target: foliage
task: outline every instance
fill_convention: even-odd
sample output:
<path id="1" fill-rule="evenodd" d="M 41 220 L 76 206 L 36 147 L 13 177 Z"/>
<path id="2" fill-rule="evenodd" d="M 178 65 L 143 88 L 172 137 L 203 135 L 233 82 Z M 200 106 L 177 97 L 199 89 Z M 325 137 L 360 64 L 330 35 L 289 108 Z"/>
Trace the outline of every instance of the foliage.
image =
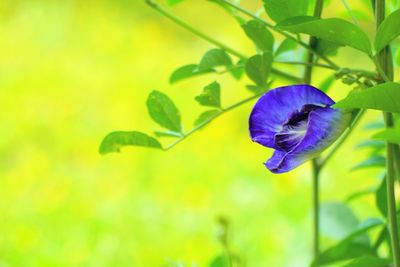
<path id="1" fill-rule="evenodd" d="M 272 23 L 245 9 L 238 3 L 225 0 L 216 0 L 212 2 L 222 7 L 237 19 L 246 35 L 254 44 L 257 54 L 247 57 L 201 33 L 164 10 L 157 4 L 150 1 L 153 8 L 188 30 L 216 46 L 204 54 L 199 64 L 186 65 L 177 69 L 171 76 L 170 83 L 207 73 L 230 72 L 238 81 L 242 77 L 234 71 L 244 68 L 247 78 L 254 83 L 246 87 L 257 96 L 268 90 L 278 79 L 282 78 L 296 82 L 303 79 L 295 75 L 287 74 L 286 70 L 273 68 L 275 63 L 298 65 L 305 65 L 306 73 L 316 67 L 325 67 L 334 71 L 334 76 L 327 77 L 320 87 L 325 93 L 334 83 L 334 77 L 345 84 L 355 87 L 348 96 L 333 106 L 353 112 L 353 126 L 362 114 L 361 109 L 373 109 L 385 112 L 400 113 L 400 84 L 391 80 L 393 69 L 391 53 L 379 53 L 399 35 L 400 10 L 393 11 L 385 20 L 379 18 L 381 13 L 377 12 L 377 28 L 373 51 L 371 40 L 357 22 L 353 23 L 341 18 L 320 18 L 317 14 L 322 11 L 323 1 L 316 1 L 314 16 L 307 16 L 310 3 L 306 0 L 298 1 L 282 0 L 284 1 L 265 0 L 261 3 Z M 369 230 L 379 227 L 386 229 L 386 216 L 392 232 L 396 218 L 390 209 L 394 202 L 388 197 L 390 193 L 389 179 L 393 177 L 390 168 L 399 168 L 396 173 L 400 175 L 400 165 L 394 162 L 400 161 L 400 146 L 388 146 L 388 150 L 393 149 L 388 159 L 381 153 L 384 143 L 368 140 L 360 144 L 358 148 L 374 147 L 369 158 L 354 166 L 352 171 L 375 167 L 382 168 L 389 165 L 387 175 L 377 183 L 376 189 L 357 192 L 352 195 L 351 199 L 375 192 L 377 207 L 383 219 L 369 218 L 360 223 L 350 207 L 341 202 L 325 203 L 313 215 L 321 218 L 320 230 L 322 234 L 335 240 L 336 244 L 315 255 L 312 266 L 321 266 L 347 260 L 353 260 L 344 266 L 386 266 L 391 260 L 379 256 L 379 248 L 383 238 L 378 238 L 376 245 L 371 245 Z M 175 133 L 182 140 L 186 138 L 181 126 L 180 114 L 170 99 L 160 92 L 152 92 L 147 103 L 151 118 L 161 126 Z M 246 99 L 225 109 L 221 105 L 221 85 L 216 81 L 204 87 L 203 92 L 194 99 L 201 105 L 215 108 L 201 113 L 188 135 L 209 123 L 219 115 L 246 102 Z M 377 69 L 372 71 L 339 66 L 330 59 L 344 45 L 357 50 L 372 60 Z M 302 47 L 304 55 L 308 55 L 309 60 L 305 62 L 277 61 L 278 55 L 298 50 L 298 46 Z M 392 127 L 378 133 L 373 137 L 396 144 L 400 144 L 398 129 Z M 236 266 L 230 253 L 216 257 L 211 263 L 210 267 Z M 157 141 L 146 135 L 147 142 L 117 142 L 118 147 L 122 145 L 141 145 Z M 314 163 L 314 169 L 321 169 L 332 154 L 330 154 L 320 162 Z M 279 45 L 274 44 L 277 39 L 271 31 L 286 37 Z M 396 267 L 397 263 L 396 257 L 400 257 L 392 237 L 392 242 Z M 347 2 L 343 1 L 344 6 L 355 21 L 355 17 Z M 304 43 L 300 37 L 304 34 L 312 37 L 309 43 Z M 112 140 L 106 138 L 107 144 L 103 140 L 102 147 L 112 146 Z M 251 17 L 249 21 L 243 21 L 241 14 Z M 234 64 L 231 56 L 238 57 L 238 64 Z M 381 3 L 376 3 L 375 9 L 382 9 Z M 386 115 L 386 122 L 390 121 L 390 115 Z M 353 129 L 349 128 L 344 138 Z"/>
<path id="2" fill-rule="evenodd" d="M 230 0 L 90 1 L 84 4 L 66 1 L 54 3 L 39 0 L 32 2 L 5 1 L 1 6 L 2 54 L 1 102 L 3 119 L 0 133 L 2 216 L 0 242 L 0 266 L 192 266 L 229 267 L 258 266 L 395 266 L 396 249 L 393 241 L 397 209 L 393 197 L 393 179 L 400 180 L 400 90 L 398 74 L 400 62 L 398 1 L 356 1 L 323 1 L 323 13 L 319 19 L 317 1 L 270 0 L 248 1 Z M 300 167 L 299 171 L 277 177 L 266 172 L 259 162 L 266 152 L 251 145 L 247 137 L 248 110 L 243 107 L 274 87 L 309 82 L 339 101 L 335 106 L 353 114 L 352 121 L 340 140 L 312 162 L 314 174 L 320 182 L 322 202 L 311 217 L 319 218 L 319 250 L 312 256 L 308 253 L 312 238 L 309 223 L 311 176 L 307 166 Z M 217 219 L 216 243 L 211 237 L 211 217 L 221 211 L 229 213 Z M 166 17 L 207 42 L 198 41 L 168 23 Z M 189 143 L 193 135 L 208 125 L 213 126 Z M 94 150 L 101 135 L 100 153 L 108 156 L 99 157 Z M 188 146 L 164 153 L 184 141 Z M 386 19 L 378 6 L 386 2 Z M 156 148 L 151 150 L 142 149 L 127 151 L 126 147 Z M 161 70 L 170 69 L 169 83 Z M 181 13 L 185 21 L 174 14 Z M 113 127 L 119 130 L 107 134 Z M 111 155 L 122 150 L 123 154 Z"/>

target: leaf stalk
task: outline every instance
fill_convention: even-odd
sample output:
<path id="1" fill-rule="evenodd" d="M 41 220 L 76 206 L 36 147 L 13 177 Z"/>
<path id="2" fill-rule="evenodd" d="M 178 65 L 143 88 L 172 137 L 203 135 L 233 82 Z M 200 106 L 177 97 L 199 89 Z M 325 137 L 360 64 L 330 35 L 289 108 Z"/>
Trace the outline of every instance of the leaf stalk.
<path id="1" fill-rule="evenodd" d="M 167 151 L 174 147 L 199 130 L 207 125 L 211 122 L 219 117 L 229 111 L 245 104 L 260 97 L 260 96 L 265 93 L 260 93 L 244 99 L 223 109 L 218 113 L 202 123 L 185 133 L 184 133 L 182 137 L 163 149 L 165 151 Z"/>

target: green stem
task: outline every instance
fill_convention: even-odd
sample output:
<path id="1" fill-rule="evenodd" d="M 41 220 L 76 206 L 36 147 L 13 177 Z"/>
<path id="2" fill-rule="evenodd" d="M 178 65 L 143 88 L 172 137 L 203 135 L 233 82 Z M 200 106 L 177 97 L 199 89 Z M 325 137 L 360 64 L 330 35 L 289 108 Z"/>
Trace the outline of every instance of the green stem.
<path id="1" fill-rule="evenodd" d="M 312 169 L 312 195 L 313 217 L 313 252 L 314 260 L 318 260 L 319 255 L 320 251 L 319 240 L 319 203 L 320 205 L 319 196 L 319 177 L 321 169 L 318 163 L 318 158 L 314 158 L 311 163 Z M 314 55 L 313 51 L 317 44 L 318 40 L 314 37 L 310 37 L 309 44 L 307 47 L 312 48 L 308 51 L 306 65 L 303 78 L 304 78 L 304 83 L 311 84 L 312 76 L 312 72 L 314 61 Z M 314 11 L 314 17 L 320 17 L 322 13 L 323 5 L 323 0 L 317 0 L 315 4 Z"/>
<path id="2" fill-rule="evenodd" d="M 390 82 L 391 80 L 387 75 L 383 68 L 379 57 L 371 57 L 371 58 L 375 65 L 378 72 L 382 79 L 386 82 Z"/>
<path id="3" fill-rule="evenodd" d="M 395 145 L 391 143 L 387 142 L 387 149 L 386 153 L 387 157 L 387 173 L 386 177 L 387 189 L 388 220 L 390 233 L 391 243 L 394 265 L 396 267 L 400 267 L 400 247 L 397 224 L 397 215 L 395 194 L 394 183 L 395 179 L 394 160 L 394 156 Z M 392 59 L 387 46 L 377 57 L 375 60 L 377 69 L 385 81 L 391 81 L 393 77 L 393 71 L 392 64 L 389 63 Z M 376 23 L 377 29 L 385 17 L 385 0 L 376 0 L 375 3 Z M 387 128 L 392 128 L 394 124 L 393 114 L 384 111 L 383 117 L 384 115 L 385 123 Z"/>
<path id="4" fill-rule="evenodd" d="M 274 63 L 282 64 L 293 65 L 302 65 L 316 67 L 325 68 L 329 69 L 336 70 L 336 69 L 329 65 L 314 63 L 303 62 L 291 61 L 274 61 Z"/>
<path id="5" fill-rule="evenodd" d="M 342 0 L 342 3 L 346 9 L 353 21 L 356 25 L 360 25 L 359 24 L 356 18 L 351 9 L 346 0 Z"/>
<path id="6" fill-rule="evenodd" d="M 314 259 L 317 260 L 319 256 L 320 249 L 319 240 L 319 207 L 320 200 L 319 199 L 319 181 L 320 167 L 319 167 L 317 159 L 313 159 L 312 162 L 312 181 L 313 183 L 312 188 L 313 192 L 312 196 L 313 210 L 313 251 Z"/>
<path id="7" fill-rule="evenodd" d="M 394 148 L 394 166 L 397 179 L 400 181 L 400 145 L 396 144 Z"/>
<path id="8" fill-rule="evenodd" d="M 303 80 L 299 77 L 289 75 L 285 72 L 275 69 L 272 70 L 273 74 L 274 74 L 281 77 L 282 78 L 292 82 L 296 82 L 301 83 Z M 236 66 L 227 67 L 225 70 L 219 71 L 214 72 L 219 75 L 222 75 L 226 73 L 229 73 L 230 71 L 242 68 L 245 68 L 245 66 L 241 65 L 234 65 Z M 210 74 L 208 73 L 203 73 L 206 74 Z"/>
<path id="9" fill-rule="evenodd" d="M 189 131 L 185 133 L 182 137 L 165 148 L 163 150 L 167 151 L 168 150 L 169 150 L 186 139 L 194 133 L 210 123 L 211 122 L 227 112 L 238 107 L 258 98 L 265 93 L 260 93 L 242 100 L 228 107 L 223 109 L 218 113 L 199 125 L 195 127 Z"/>
<path id="10" fill-rule="evenodd" d="M 228 5 L 258 21 L 262 23 L 267 27 L 279 33 L 287 38 L 292 40 L 298 43 L 298 44 L 306 49 L 310 52 L 316 55 L 323 60 L 333 68 L 334 69 L 339 71 L 340 67 L 328 58 L 322 54 L 318 52 L 307 44 L 299 40 L 295 37 L 277 28 L 273 25 L 262 19 L 258 17 L 251 12 L 238 5 L 233 3 L 228 0 L 221 0 L 219 1 L 223 2 Z"/>
<path id="11" fill-rule="evenodd" d="M 209 42 L 235 56 L 241 59 L 246 59 L 247 57 L 239 52 L 238 52 L 222 43 L 217 40 L 216 40 L 201 32 L 185 22 L 168 11 L 155 2 L 151 0 L 145 0 L 148 5 L 178 25 L 197 36 Z"/>
<path id="12" fill-rule="evenodd" d="M 395 267 L 400 267 L 400 251 L 398 231 L 397 224 L 397 219 L 396 202 L 394 188 L 395 174 L 394 167 L 393 162 L 394 164 L 394 145 L 389 143 L 387 145 L 387 194 L 388 216 L 390 233 L 394 263 Z M 389 125 L 390 117 L 387 116 L 387 120 L 386 124 Z"/>
<path id="13" fill-rule="evenodd" d="M 247 57 L 241 53 L 231 48 L 217 40 L 207 35 L 196 29 L 165 9 L 154 1 L 152 0 L 145 0 L 146 3 L 152 8 L 161 14 L 175 23 L 193 34 L 210 43 L 224 50 L 230 54 L 235 56 L 246 61 Z M 272 68 L 271 72 L 293 82 L 299 82 L 300 78 Z"/>
<path id="14" fill-rule="evenodd" d="M 274 74 L 289 81 L 297 83 L 301 83 L 302 81 L 303 80 L 299 77 L 292 75 L 291 75 L 286 72 L 278 70 L 273 68 L 271 71 Z"/>

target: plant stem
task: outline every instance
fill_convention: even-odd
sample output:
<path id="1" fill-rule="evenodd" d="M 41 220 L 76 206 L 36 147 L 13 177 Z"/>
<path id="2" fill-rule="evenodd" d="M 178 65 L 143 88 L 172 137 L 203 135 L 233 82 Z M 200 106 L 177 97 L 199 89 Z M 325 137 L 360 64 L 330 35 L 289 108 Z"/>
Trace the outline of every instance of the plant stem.
<path id="1" fill-rule="evenodd" d="M 381 59 L 380 57 L 371 57 L 371 58 L 375 65 L 379 74 L 381 77 L 385 82 L 390 82 L 391 80 L 387 75 L 382 66 Z M 384 51 L 381 53 L 385 53 L 385 49 Z"/>
<path id="2" fill-rule="evenodd" d="M 193 34 L 210 43 L 224 50 L 230 54 L 246 61 L 247 57 L 241 53 L 231 48 L 217 40 L 198 30 L 185 22 L 184 21 L 165 9 L 153 0 L 145 0 L 146 3 L 152 8 L 161 14 L 175 23 Z M 271 72 L 284 78 L 294 82 L 299 82 L 300 78 L 272 68 Z"/>
<path id="3" fill-rule="evenodd" d="M 291 61 L 274 61 L 274 63 L 282 64 L 293 65 L 304 65 L 308 66 L 309 65 L 313 67 L 318 67 L 325 68 L 329 69 L 336 70 L 336 69 L 329 65 L 314 63 L 303 62 Z"/>
<path id="4" fill-rule="evenodd" d="M 359 26 L 359 24 L 356 18 L 347 2 L 347 0 L 341 0 L 342 2 L 342 3 L 346 9 L 352 19 L 355 24 Z"/>
<path id="5" fill-rule="evenodd" d="M 292 82 L 299 83 L 303 80 L 299 77 L 292 75 L 288 74 L 287 72 L 281 71 L 277 69 L 272 68 L 271 72 L 276 75 L 281 77 L 282 78 Z"/>
<path id="6" fill-rule="evenodd" d="M 394 166 L 397 179 L 400 181 L 400 145 L 396 144 L 394 148 Z"/>
<path id="7" fill-rule="evenodd" d="M 393 154 L 394 145 L 389 143 L 387 145 L 387 182 L 387 193 L 388 215 L 389 225 L 391 240 L 393 257 L 394 261 L 394 267 L 400 267 L 400 252 L 398 231 L 397 224 L 397 219 L 396 202 L 394 189 L 395 173 L 393 163 L 394 165 L 394 152 Z M 386 116 L 386 125 L 389 126 L 391 122 L 390 121 L 390 116 Z"/>
<path id="8" fill-rule="evenodd" d="M 313 251 L 314 259 L 317 260 L 319 256 L 319 250 L 320 252 L 319 245 L 319 202 L 320 204 L 319 195 L 319 181 L 320 167 L 319 167 L 317 159 L 313 159 L 312 162 L 312 183 L 313 181 L 312 188 L 313 192 L 312 196 L 313 210 Z"/>
<path id="9" fill-rule="evenodd" d="M 387 157 L 387 172 L 386 176 L 387 188 L 387 195 L 388 217 L 391 242 L 394 265 L 396 267 L 400 267 L 400 248 L 397 224 L 397 215 L 394 182 L 395 178 L 394 161 L 394 153 L 395 145 L 391 143 L 387 142 L 387 149 L 386 153 Z M 393 71 L 392 64 L 389 63 L 392 59 L 387 46 L 382 52 L 380 52 L 376 59 L 376 63 L 378 70 L 386 81 L 391 81 L 393 77 Z M 376 23 L 377 29 L 385 17 L 385 0 L 376 0 L 375 3 Z M 382 115 L 384 116 L 386 127 L 391 129 L 394 125 L 393 114 L 386 112 Z"/>
<path id="10" fill-rule="evenodd" d="M 251 12 L 245 9 L 240 6 L 233 3 L 228 0 L 219 0 L 232 7 L 258 21 L 262 23 L 267 27 L 279 33 L 289 39 L 293 40 L 306 49 L 310 52 L 316 55 L 323 60 L 333 68 L 334 69 L 339 71 L 340 67 L 328 58 L 322 54 L 316 51 L 315 48 L 310 47 L 308 44 L 303 42 L 299 40 L 295 37 L 275 27 L 275 26 L 260 18 Z"/>
<path id="11" fill-rule="evenodd" d="M 212 38 L 196 29 L 179 18 L 162 7 L 154 1 L 150 0 L 145 0 L 148 5 L 178 25 L 195 35 L 211 43 L 220 48 L 237 57 L 241 59 L 246 59 L 247 57 L 239 52 Z"/>
<path id="12" fill-rule="evenodd" d="M 312 195 L 313 217 L 313 252 L 314 260 L 318 260 L 320 248 L 319 247 L 319 192 L 319 176 L 321 168 L 318 162 L 318 158 L 314 158 L 311 163 L 312 171 Z M 305 68 L 304 77 L 304 83 L 310 84 L 312 79 L 312 70 L 314 62 L 314 53 L 312 52 L 316 46 L 318 41 L 315 37 L 310 37 L 308 46 L 310 49 L 307 55 L 307 64 Z M 314 11 L 314 16 L 319 18 L 321 16 L 323 7 L 323 0 L 317 0 L 315 4 Z"/>
<path id="13" fill-rule="evenodd" d="M 204 122 L 185 133 L 184 134 L 181 138 L 170 144 L 170 145 L 163 149 L 165 151 L 169 150 L 178 144 L 183 141 L 194 133 L 210 123 L 210 122 L 214 120 L 225 113 L 249 102 L 260 97 L 260 96 L 265 93 L 260 93 L 242 100 L 228 107 L 221 110 L 221 111 Z"/>

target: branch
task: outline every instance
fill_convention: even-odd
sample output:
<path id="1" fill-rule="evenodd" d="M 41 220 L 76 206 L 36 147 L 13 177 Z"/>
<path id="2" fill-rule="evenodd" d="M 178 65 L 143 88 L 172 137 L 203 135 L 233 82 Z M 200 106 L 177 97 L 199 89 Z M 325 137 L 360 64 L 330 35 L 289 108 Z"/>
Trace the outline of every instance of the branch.
<path id="1" fill-rule="evenodd" d="M 164 16 L 174 22 L 178 25 L 195 35 L 208 42 L 224 50 L 230 54 L 235 56 L 246 61 L 247 57 L 246 56 L 222 43 L 196 29 L 165 9 L 158 4 L 154 1 L 150 0 L 145 0 L 146 3 L 152 8 L 157 11 Z M 298 82 L 302 80 L 300 78 L 272 68 L 271 72 L 284 78 L 294 82 Z"/>
<path id="2" fill-rule="evenodd" d="M 330 65 L 321 64 L 317 63 L 302 62 L 290 61 L 274 61 L 274 63 L 284 64 L 293 65 L 302 65 L 316 67 L 325 68 L 333 70 L 338 70 L 336 69 Z"/>
<path id="3" fill-rule="evenodd" d="M 195 127 L 186 133 L 179 139 L 171 144 L 162 150 L 168 151 L 169 150 L 189 137 L 194 133 L 201 129 L 222 115 L 229 111 L 245 104 L 251 101 L 260 97 L 264 92 L 244 99 L 228 107 L 223 109 L 218 113 L 199 125 Z"/>

